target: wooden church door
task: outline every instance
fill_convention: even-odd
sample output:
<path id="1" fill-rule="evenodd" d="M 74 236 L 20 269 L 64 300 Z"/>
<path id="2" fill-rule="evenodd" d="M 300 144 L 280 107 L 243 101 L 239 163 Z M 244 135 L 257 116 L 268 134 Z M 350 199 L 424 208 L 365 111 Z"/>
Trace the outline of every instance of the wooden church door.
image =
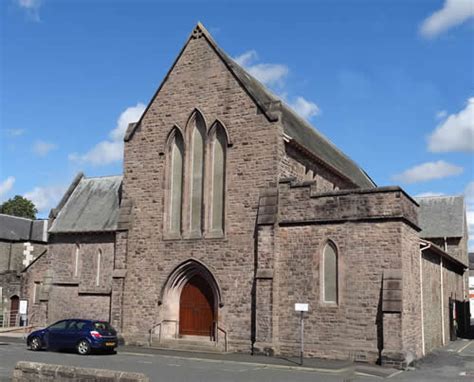
<path id="1" fill-rule="evenodd" d="M 193 276 L 184 287 L 181 293 L 180 300 L 180 320 L 179 324 L 180 328 L 180 335 L 190 335 L 207 336 L 211 337 L 213 332 L 214 312 L 214 299 L 212 290 L 206 280 L 199 276 Z"/>
<path id="2" fill-rule="evenodd" d="M 10 300 L 11 301 L 10 308 L 10 319 L 9 326 L 11 327 L 16 326 L 17 320 L 17 316 L 19 312 L 19 297 L 17 296 L 12 296 Z"/>

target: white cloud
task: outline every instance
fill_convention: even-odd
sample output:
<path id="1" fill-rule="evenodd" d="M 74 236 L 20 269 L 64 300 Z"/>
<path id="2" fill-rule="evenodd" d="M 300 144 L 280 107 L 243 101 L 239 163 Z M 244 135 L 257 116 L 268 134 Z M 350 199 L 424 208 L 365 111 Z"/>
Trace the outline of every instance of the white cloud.
<path id="1" fill-rule="evenodd" d="M 424 193 L 420 193 L 416 195 L 414 196 L 416 197 L 432 197 L 443 196 L 444 194 L 445 193 L 437 192 L 422 192 Z"/>
<path id="2" fill-rule="evenodd" d="M 393 180 L 408 184 L 413 183 L 424 182 L 437 179 L 440 179 L 461 174 L 463 172 L 463 168 L 446 162 L 442 160 L 435 162 L 428 162 L 418 165 L 406 170 L 403 172 L 392 177 Z"/>
<path id="3" fill-rule="evenodd" d="M 474 0 L 445 0 L 443 7 L 426 18 L 422 23 L 420 27 L 420 32 L 423 37 L 428 38 L 433 38 L 451 28 L 461 24 L 473 17 L 474 17 Z"/>
<path id="4" fill-rule="evenodd" d="M 116 127 L 109 134 L 109 139 L 100 142 L 85 154 L 81 154 L 73 153 L 68 156 L 70 160 L 81 163 L 88 163 L 94 165 L 105 165 L 122 160 L 123 158 L 123 139 L 127 128 L 130 123 L 138 121 L 143 113 L 146 107 L 143 103 L 137 103 L 137 106 L 128 107 L 118 118 Z"/>
<path id="5" fill-rule="evenodd" d="M 39 11 L 42 4 L 42 0 L 16 0 L 17 5 L 25 11 L 27 15 L 31 20 L 39 22 L 40 18 Z"/>
<path id="6" fill-rule="evenodd" d="M 234 58 L 237 63 L 243 67 L 254 77 L 267 86 L 271 87 L 276 85 L 279 87 L 279 91 L 277 92 L 282 99 L 287 102 L 290 107 L 296 111 L 299 115 L 308 120 L 321 113 L 319 106 L 314 102 L 306 100 L 304 97 L 300 96 L 295 97 L 293 101 L 289 101 L 287 93 L 285 91 L 285 80 L 289 72 L 288 66 L 282 64 L 260 63 L 256 62 L 259 58 L 257 52 L 254 50 L 250 50 Z"/>
<path id="7" fill-rule="evenodd" d="M 36 187 L 32 190 L 22 195 L 33 202 L 40 213 L 44 213 L 48 212 L 51 208 L 55 207 L 65 192 L 68 186 L 48 186 L 44 187 Z"/>
<path id="8" fill-rule="evenodd" d="M 313 102 L 309 101 L 304 98 L 300 96 L 298 97 L 297 97 L 295 101 L 290 103 L 290 105 L 299 115 L 308 120 L 312 118 L 312 117 L 320 114 L 320 109 L 318 105 Z"/>
<path id="9" fill-rule="evenodd" d="M 271 86 L 273 85 L 284 86 L 284 81 L 289 71 L 287 66 L 282 64 L 260 63 L 254 63 L 258 60 L 258 56 L 255 50 L 250 50 L 235 58 L 235 61 L 242 66 L 253 76 L 266 85 Z"/>
<path id="10" fill-rule="evenodd" d="M 15 181 L 15 177 L 11 176 L 10 176 L 2 182 L 0 182 L 0 198 L 2 197 L 12 189 Z"/>
<path id="11" fill-rule="evenodd" d="M 32 149 L 35 154 L 41 157 L 42 157 L 46 156 L 49 152 L 57 148 L 57 145 L 55 144 L 39 140 L 34 143 L 34 144 Z"/>
<path id="12" fill-rule="evenodd" d="M 12 137 L 17 137 L 22 135 L 27 131 L 24 129 L 5 129 L 5 132 L 7 136 Z"/>
<path id="13" fill-rule="evenodd" d="M 454 151 L 469 152 L 474 151 L 474 96 L 467 100 L 467 106 L 457 114 L 452 114 L 443 121 L 428 138 L 428 149 L 432 152 L 456 152 Z"/>

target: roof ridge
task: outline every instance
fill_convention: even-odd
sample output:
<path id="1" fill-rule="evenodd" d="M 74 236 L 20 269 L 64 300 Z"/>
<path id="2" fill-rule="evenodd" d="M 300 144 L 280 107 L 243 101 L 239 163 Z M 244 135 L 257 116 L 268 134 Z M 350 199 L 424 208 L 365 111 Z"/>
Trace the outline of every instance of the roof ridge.
<path id="1" fill-rule="evenodd" d="M 45 220 L 43 219 L 32 219 L 24 217 L 23 217 L 12 215 L 1 213 L 0 212 L 0 216 L 5 216 L 16 219 L 19 219 L 31 221 L 40 220 Z"/>
<path id="2" fill-rule="evenodd" d="M 119 174 L 115 175 L 105 175 L 101 176 L 85 177 L 82 179 L 86 180 L 98 179 L 105 178 L 122 177 L 123 179 L 123 174 Z"/>

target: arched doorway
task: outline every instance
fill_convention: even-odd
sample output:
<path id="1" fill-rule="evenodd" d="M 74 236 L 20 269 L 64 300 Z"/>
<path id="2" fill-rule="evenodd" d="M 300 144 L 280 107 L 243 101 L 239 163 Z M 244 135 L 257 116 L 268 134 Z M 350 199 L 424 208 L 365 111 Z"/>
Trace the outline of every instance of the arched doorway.
<path id="1" fill-rule="evenodd" d="M 15 295 L 10 298 L 10 319 L 9 326 L 12 327 L 16 326 L 17 322 L 17 319 L 19 311 L 19 297 Z"/>
<path id="2" fill-rule="evenodd" d="M 179 327 L 179 335 L 189 335 L 213 337 L 213 329 L 215 318 L 215 303 L 213 293 L 209 284 L 204 278 L 199 275 L 195 275 L 186 283 L 182 290 L 180 298 Z"/>
<path id="3" fill-rule="evenodd" d="M 160 308 L 159 324 L 153 333 L 159 334 L 160 338 L 176 338 L 180 336 L 197 336 L 206 337 L 215 340 L 215 327 L 219 320 L 218 307 L 222 307 L 223 303 L 219 285 L 209 268 L 199 261 L 194 259 L 190 259 L 180 264 L 171 272 L 162 288 L 159 304 Z"/>

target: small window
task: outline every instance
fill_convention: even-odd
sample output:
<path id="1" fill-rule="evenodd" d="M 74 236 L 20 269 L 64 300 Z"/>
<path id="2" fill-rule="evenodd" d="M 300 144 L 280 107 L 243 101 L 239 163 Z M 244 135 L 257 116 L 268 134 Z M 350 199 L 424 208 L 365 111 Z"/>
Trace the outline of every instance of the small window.
<path id="1" fill-rule="evenodd" d="M 322 281 L 323 297 L 323 301 L 327 303 L 338 303 L 338 266 L 337 251 L 335 247 L 332 243 L 328 243 L 325 247 L 323 253 L 323 264 Z"/>
<path id="2" fill-rule="evenodd" d="M 97 259 L 96 276 L 96 286 L 99 286 L 100 284 L 100 278 L 101 266 L 101 262 L 102 252 L 100 248 L 97 254 Z"/>
<path id="3" fill-rule="evenodd" d="M 40 282 L 36 282 L 34 283 L 33 294 L 33 299 L 32 299 L 34 304 L 38 304 L 40 301 L 40 292 L 41 284 Z"/>
<path id="4" fill-rule="evenodd" d="M 76 244 L 75 248 L 74 261 L 74 270 L 73 274 L 75 278 L 76 277 L 78 276 L 79 266 L 80 247 L 80 245 L 78 244 Z"/>

